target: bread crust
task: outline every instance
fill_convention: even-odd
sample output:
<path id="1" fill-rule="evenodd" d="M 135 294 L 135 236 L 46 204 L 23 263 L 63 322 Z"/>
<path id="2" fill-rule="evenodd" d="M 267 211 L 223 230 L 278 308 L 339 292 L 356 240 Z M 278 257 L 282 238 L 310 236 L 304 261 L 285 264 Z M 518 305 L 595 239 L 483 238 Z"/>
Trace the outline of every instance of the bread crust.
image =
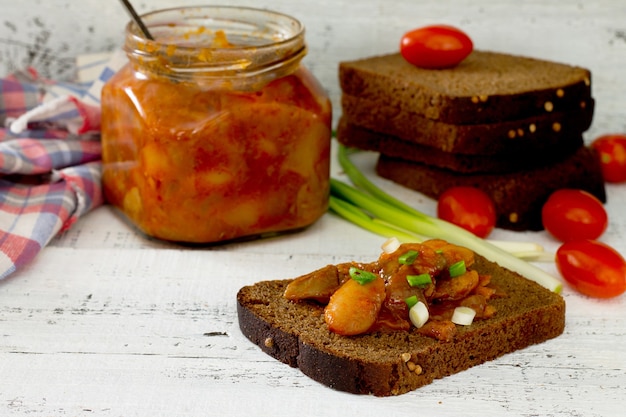
<path id="1" fill-rule="evenodd" d="M 591 73 L 588 69 L 543 60 L 493 52 L 474 50 L 464 61 L 451 69 L 431 70 L 416 67 L 405 61 L 399 53 L 390 54 L 339 63 L 339 80 L 342 91 L 346 94 L 374 101 L 381 105 L 423 115 L 427 118 L 454 124 L 490 123 L 540 115 L 549 112 L 567 112 L 580 108 L 580 99 L 591 98 Z"/>
<path id="2" fill-rule="evenodd" d="M 492 300 L 498 312 L 495 317 L 485 320 L 475 321 L 472 325 L 459 327 L 456 338 L 450 342 L 442 342 L 414 332 L 382 332 L 350 337 L 339 336 L 329 331 L 322 317 L 323 307 L 312 302 L 292 302 L 281 296 L 290 280 L 265 281 L 241 288 L 237 295 L 237 307 L 240 329 L 244 335 L 269 355 L 293 367 L 298 367 L 304 374 L 331 388 L 356 394 L 372 394 L 376 396 L 399 395 L 416 389 L 432 382 L 530 345 L 543 342 L 561 334 L 565 326 L 565 303 L 561 296 L 542 287 L 477 255 L 474 268 L 482 274 L 490 274 L 495 285 L 506 293 L 507 297 Z"/>
<path id="3" fill-rule="evenodd" d="M 528 150 L 522 146 L 516 147 L 517 151 L 496 156 L 490 155 L 467 154 L 448 152 L 429 146 L 407 141 L 391 135 L 376 132 L 348 122 L 347 118 L 341 117 L 338 124 L 336 137 L 339 142 L 348 147 L 383 153 L 389 157 L 399 158 L 461 173 L 508 173 L 563 161 L 577 151 L 584 143 L 580 134 L 568 138 L 557 144 L 551 144 L 547 141 L 539 140 L 535 146 L 528 146 Z"/>
<path id="4" fill-rule="evenodd" d="M 472 186 L 483 190 L 493 199 L 497 214 L 496 226 L 511 230 L 542 230 L 541 209 L 551 193 L 562 188 L 574 188 L 584 190 L 594 195 L 602 202 L 606 202 L 606 193 L 599 158 L 594 150 L 583 145 L 574 153 L 565 159 L 546 166 L 522 169 L 509 173 L 482 173 L 466 174 L 380 154 L 376 166 L 376 172 L 380 176 L 436 199 L 447 189 L 454 186 Z"/>
<path id="5" fill-rule="evenodd" d="M 377 133 L 390 135 L 409 142 L 428 146 L 445 152 L 469 155 L 514 155 L 520 152 L 535 152 L 560 146 L 567 147 L 570 141 L 574 140 L 590 127 L 593 118 L 595 103 L 591 98 L 581 101 L 585 106 L 568 112 L 552 112 L 526 118 L 506 120 L 495 123 L 467 124 L 453 124 L 429 119 L 419 114 L 407 112 L 400 109 L 385 106 L 371 100 L 342 94 L 342 117 L 348 124 L 365 128 Z"/>

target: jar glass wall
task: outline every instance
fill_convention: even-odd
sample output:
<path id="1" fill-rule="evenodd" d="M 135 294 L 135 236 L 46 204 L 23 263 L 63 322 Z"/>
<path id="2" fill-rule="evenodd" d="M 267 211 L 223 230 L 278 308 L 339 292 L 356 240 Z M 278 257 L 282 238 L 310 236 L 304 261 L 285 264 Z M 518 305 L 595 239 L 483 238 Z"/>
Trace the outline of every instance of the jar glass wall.
<path id="1" fill-rule="evenodd" d="M 328 205 L 331 126 L 331 106 L 328 97 L 312 75 L 300 62 L 306 52 L 303 25 L 291 17 L 270 11 L 232 7 L 195 7 L 164 10 L 142 16 L 155 41 L 144 38 L 134 23 L 127 25 L 125 48 L 130 62 L 109 80 L 102 93 L 103 185 L 107 201 L 120 209 L 131 222 L 148 235 L 172 241 L 207 243 L 295 230 L 313 224 L 326 210 Z"/>

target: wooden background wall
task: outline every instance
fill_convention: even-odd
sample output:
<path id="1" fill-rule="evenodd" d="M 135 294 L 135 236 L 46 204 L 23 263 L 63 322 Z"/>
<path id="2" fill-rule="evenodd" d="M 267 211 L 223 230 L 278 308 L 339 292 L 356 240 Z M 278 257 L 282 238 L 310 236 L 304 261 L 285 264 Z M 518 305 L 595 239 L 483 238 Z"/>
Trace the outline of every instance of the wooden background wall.
<path id="1" fill-rule="evenodd" d="M 336 105 L 339 94 L 337 79 L 337 65 L 339 61 L 397 50 L 400 37 L 407 30 L 427 24 L 444 23 L 458 26 L 469 34 L 478 48 L 551 59 L 587 67 L 592 70 L 594 94 L 597 100 L 596 116 L 587 138 L 609 131 L 626 131 L 625 110 L 618 105 L 626 91 L 626 0 L 526 0 L 476 0 L 470 1 L 438 0 L 318 0 L 314 2 L 299 0 L 222 0 L 217 4 L 242 5 L 272 9 L 293 15 L 303 21 L 307 28 L 307 38 L 310 49 L 306 62 L 330 93 Z M 78 54 L 109 51 L 121 46 L 123 31 L 128 17 L 118 0 L 0 0 L 0 75 L 31 65 L 48 77 L 70 79 L 73 75 L 73 58 Z M 197 0 L 134 0 L 135 7 L 141 13 L 162 8 L 203 3 Z"/>

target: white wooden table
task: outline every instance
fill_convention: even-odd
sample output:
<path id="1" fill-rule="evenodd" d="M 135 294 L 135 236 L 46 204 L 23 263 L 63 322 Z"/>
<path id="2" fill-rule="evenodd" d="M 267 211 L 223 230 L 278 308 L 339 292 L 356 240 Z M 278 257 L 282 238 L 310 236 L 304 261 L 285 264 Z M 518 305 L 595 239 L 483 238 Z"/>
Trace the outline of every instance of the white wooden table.
<path id="1" fill-rule="evenodd" d="M 566 331 L 562 336 L 436 382 L 413 393 L 386 399 L 338 393 L 313 381 L 299 372 L 270 358 L 243 337 L 237 325 L 235 294 L 241 286 L 265 279 L 293 277 L 333 262 L 374 259 L 383 240 L 329 214 L 304 232 L 267 240 L 200 249 L 183 248 L 145 239 L 120 220 L 107 206 L 89 214 L 76 226 L 52 242 L 31 265 L 0 285 L 0 415 L 100 416 L 303 415 L 343 415 L 347 409 L 359 416 L 399 415 L 420 412 L 426 415 L 537 416 L 600 416 L 621 415 L 626 383 L 626 322 L 626 297 L 605 301 L 584 298 L 565 288 L 567 307 Z M 618 213 L 626 202 L 622 188 L 611 187 L 609 209 L 613 221 L 604 241 L 623 246 L 626 219 Z M 381 185 L 429 213 L 435 203 L 379 179 Z M 556 246 L 542 233 L 515 233 L 496 230 L 494 238 L 531 240 L 544 243 L 548 251 Z M 556 274 L 553 263 L 541 263 L 542 267 Z M 374 160 L 373 155 L 364 155 L 365 166 Z"/>
<path id="2" fill-rule="evenodd" d="M 621 416 L 626 405 L 626 296 L 602 301 L 582 297 L 565 287 L 563 294 L 567 303 L 566 331 L 562 336 L 436 382 L 414 392 L 389 399 L 334 392 L 264 354 L 241 334 L 236 321 L 235 294 L 240 287 L 264 279 L 290 278 L 330 263 L 351 260 L 369 260 L 378 255 L 382 239 L 328 214 L 306 231 L 269 240 L 192 249 L 144 239 L 105 206 L 91 213 L 49 245 L 32 264 L 0 283 L 0 416 L 266 416 L 353 415 L 361 417 L 389 415 L 470 416 Z M 464 27 L 481 48 L 513 52 L 574 63 L 592 69 L 597 113 L 586 140 L 608 131 L 626 131 L 626 7 L 622 1 L 570 2 L 547 0 L 514 7 L 515 2 L 480 0 L 466 6 L 454 1 L 321 1 L 311 5 L 284 0 L 256 4 L 300 16 L 309 27 L 310 64 L 336 101 L 338 94 L 336 66 L 340 60 L 393 50 L 402 31 L 424 24 L 441 21 Z M 34 42 L 30 35 L 42 26 L 51 30 L 46 46 L 68 56 L 108 47 L 104 39 L 127 18 L 110 4 L 101 12 L 102 1 L 88 0 L 52 11 L 52 2 L 18 2 L 0 0 L 5 22 L 19 11 L 28 25 L 0 32 L 0 56 L 7 57 L 7 39 Z M 608 186 L 610 226 L 602 239 L 626 255 L 626 185 Z M 372 178 L 391 193 L 432 214 L 435 202 L 372 175 L 373 155 L 366 154 L 358 161 Z M 496 230 L 493 238 L 537 241 L 553 252 L 558 245 L 543 233 L 516 233 Z M 77 18 L 71 24 L 94 35 L 79 45 L 60 21 Z M 553 263 L 540 263 L 541 267 L 557 275 Z M 169 6 L 176 2 L 154 1 L 154 7 Z M 73 47 L 61 49 L 62 41 Z M 342 178 L 335 165 L 333 174 Z"/>

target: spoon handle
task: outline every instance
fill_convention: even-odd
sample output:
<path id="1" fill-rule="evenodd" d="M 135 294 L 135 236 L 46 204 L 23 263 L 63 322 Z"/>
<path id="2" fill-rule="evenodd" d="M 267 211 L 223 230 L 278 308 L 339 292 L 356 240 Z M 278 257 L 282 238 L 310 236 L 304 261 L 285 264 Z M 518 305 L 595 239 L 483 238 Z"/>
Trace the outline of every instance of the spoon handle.
<path id="1" fill-rule="evenodd" d="M 129 1 L 130 0 L 120 0 L 124 6 L 145 37 L 150 40 L 154 40 L 148 29 Z"/>

